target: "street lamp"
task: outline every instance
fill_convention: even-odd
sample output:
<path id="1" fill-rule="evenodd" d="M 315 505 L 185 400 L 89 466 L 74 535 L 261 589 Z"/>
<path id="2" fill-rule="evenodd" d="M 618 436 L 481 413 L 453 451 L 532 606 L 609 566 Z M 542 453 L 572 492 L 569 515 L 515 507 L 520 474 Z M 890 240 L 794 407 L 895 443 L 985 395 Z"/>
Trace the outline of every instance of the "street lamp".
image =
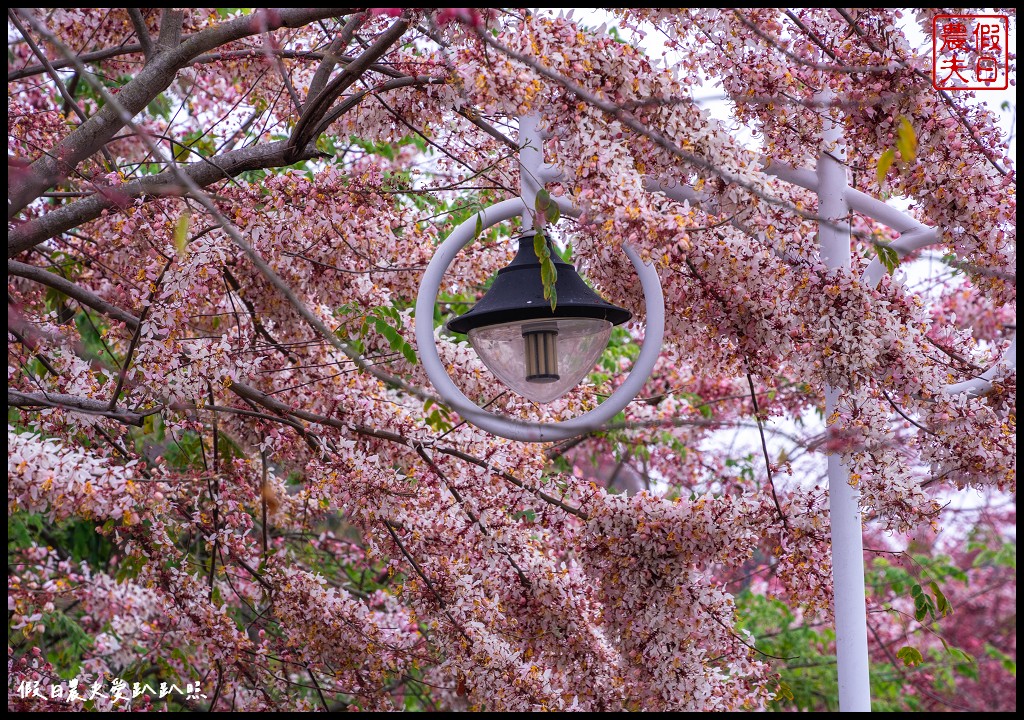
<path id="1" fill-rule="evenodd" d="M 642 348 L 628 375 L 609 397 L 593 410 L 560 422 L 528 422 L 488 411 L 466 396 L 453 382 L 439 354 L 431 320 L 444 274 L 463 248 L 476 240 L 483 230 L 519 216 L 522 220 L 523 238 L 516 259 L 501 271 L 490 291 L 469 312 L 448 322 L 450 331 L 465 333 L 487 367 L 515 392 L 543 404 L 564 395 L 588 373 L 607 344 L 612 327 L 630 320 L 630 312 L 604 301 L 583 282 L 572 266 L 556 259 L 556 309 L 553 314 L 543 294 L 539 264 L 533 247 L 536 198 L 544 183 L 558 180 L 561 171 L 543 162 L 542 135 L 537 116 L 520 117 L 520 195 L 482 209 L 457 226 L 437 248 L 422 277 L 416 302 L 416 341 L 423 368 L 440 397 L 467 422 L 495 435 L 523 442 L 549 442 L 563 440 L 600 429 L 637 397 L 658 361 L 664 332 L 664 300 L 658 271 L 627 244 L 621 245 L 637 274 L 645 304 Z M 582 213 L 566 197 L 550 196 L 561 217 L 578 218 Z M 549 246 L 550 257 L 558 257 Z"/>
<path id="2" fill-rule="evenodd" d="M 596 409 L 568 421 L 541 424 L 520 422 L 486 412 L 455 387 L 439 358 L 430 320 L 416 324 L 416 338 L 425 370 L 441 397 L 466 420 L 495 435 L 526 442 L 560 441 L 599 428 L 634 399 L 649 376 L 659 356 L 664 327 L 664 305 L 658 273 L 627 245 L 622 245 L 640 279 L 645 298 L 647 322 L 643 346 L 631 372 L 617 390 Z M 849 485 L 849 472 L 839 456 L 831 454 L 828 463 L 830 513 L 840 711 L 867 711 L 871 710 L 864 589 L 862 525 L 857 491 Z M 848 215 L 855 210 L 902 233 L 891 247 L 902 256 L 939 241 L 941 232 L 849 186 L 841 152 L 820 152 L 816 169 L 807 170 L 772 161 L 765 172 L 818 194 L 819 211 L 826 221 L 819 224 L 822 257 L 831 268 L 849 268 L 851 247 Z M 539 184 L 558 177 L 543 164 L 536 118 L 520 118 L 521 196 L 488 207 L 459 225 L 438 248 L 423 277 L 417 301 L 416 318 L 433 318 L 434 305 L 443 275 L 459 251 L 479 234 L 481 230 L 520 214 L 528 228 Z M 988 390 L 1001 367 L 1016 368 L 1015 335 L 1001 360 L 981 376 L 942 388 L 946 394 L 975 396 Z M 705 193 L 670 179 L 647 178 L 646 189 L 663 193 L 680 202 L 700 203 Z M 863 281 L 872 288 L 881 280 L 884 270 L 879 257 L 864 272 Z M 827 121 L 822 145 L 830 148 L 842 139 L 840 125 Z M 473 328 L 456 323 L 486 309 L 483 298 L 473 310 L 448 324 L 452 330 L 468 332 L 473 343 Z M 839 391 L 825 387 L 827 417 L 835 409 Z M 577 217 L 580 211 L 561 198 L 553 198 L 563 215 Z M 512 330 L 508 344 L 525 343 L 520 328 L 518 337 Z M 830 95 L 819 98 L 826 107 L 833 101 Z M 560 344 L 557 351 L 564 358 L 566 351 Z M 555 375 L 565 373 L 560 364 Z M 522 370 L 525 381 L 531 370 Z M 611 317 L 603 319 L 618 324 Z"/>
<path id="3" fill-rule="evenodd" d="M 534 247 L 536 232 L 530 231 L 520 236 L 518 253 L 509 265 L 499 270 L 493 285 L 470 311 L 450 320 L 446 326 L 452 332 L 468 335 L 469 341 L 486 367 L 516 393 L 538 403 L 549 403 L 567 393 L 586 376 L 608 344 L 612 327 L 628 321 L 633 315 L 630 311 L 607 302 L 586 285 L 572 265 L 562 260 L 554 251 L 549 238 L 545 238 L 556 272 L 554 310 L 544 295 L 540 262 Z"/>

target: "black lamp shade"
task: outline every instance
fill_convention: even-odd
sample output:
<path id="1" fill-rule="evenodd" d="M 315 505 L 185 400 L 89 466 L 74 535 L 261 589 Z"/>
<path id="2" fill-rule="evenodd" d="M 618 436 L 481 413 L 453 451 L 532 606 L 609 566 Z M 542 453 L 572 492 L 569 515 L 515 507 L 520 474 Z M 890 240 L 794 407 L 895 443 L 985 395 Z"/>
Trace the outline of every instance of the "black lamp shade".
<path id="1" fill-rule="evenodd" d="M 512 263 L 500 270 L 491 288 L 470 311 L 449 321 L 446 326 L 453 332 L 468 334 L 471 343 L 484 364 L 510 388 L 521 395 L 540 403 L 550 402 L 574 388 L 590 370 L 607 345 L 612 327 L 630 320 L 631 312 L 607 302 L 587 286 L 572 265 L 561 260 L 547 241 L 556 271 L 556 309 L 552 311 L 549 301 L 544 298 L 540 264 L 534 249 L 534 232 L 519 237 L 519 250 Z"/>
<path id="2" fill-rule="evenodd" d="M 492 286 L 471 310 L 448 321 L 446 327 L 453 332 L 464 334 L 475 328 L 517 321 L 564 318 L 588 318 L 606 320 L 613 325 L 619 325 L 633 317 L 629 310 L 608 303 L 590 288 L 577 273 L 574 267 L 560 258 L 551 246 L 550 238 L 546 240 L 557 273 L 556 286 L 556 309 L 552 311 L 548 300 L 544 298 L 539 259 L 534 251 L 534 232 L 520 236 L 517 255 L 509 265 L 499 270 Z"/>

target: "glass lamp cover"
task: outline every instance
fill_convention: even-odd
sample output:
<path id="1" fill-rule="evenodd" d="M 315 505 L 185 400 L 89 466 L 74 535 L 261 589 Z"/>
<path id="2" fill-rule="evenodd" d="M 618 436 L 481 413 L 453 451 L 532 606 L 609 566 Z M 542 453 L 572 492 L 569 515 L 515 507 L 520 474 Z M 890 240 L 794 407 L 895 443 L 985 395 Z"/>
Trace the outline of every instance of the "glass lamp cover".
<path id="1" fill-rule="evenodd" d="M 565 317 L 548 319 L 517 321 L 469 329 L 468 336 L 471 344 L 488 369 L 510 388 L 522 396 L 541 404 L 548 403 L 562 396 L 574 387 L 589 373 L 607 345 L 610 337 L 612 323 L 606 320 L 589 318 Z"/>

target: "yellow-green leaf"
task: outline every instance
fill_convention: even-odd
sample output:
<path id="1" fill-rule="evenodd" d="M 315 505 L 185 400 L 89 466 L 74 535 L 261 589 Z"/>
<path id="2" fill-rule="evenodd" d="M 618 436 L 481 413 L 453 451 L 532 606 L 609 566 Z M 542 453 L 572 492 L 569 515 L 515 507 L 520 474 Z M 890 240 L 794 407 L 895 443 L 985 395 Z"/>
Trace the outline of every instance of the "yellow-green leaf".
<path id="1" fill-rule="evenodd" d="M 897 129 L 897 141 L 896 145 L 904 162 L 910 162 L 916 157 L 917 141 L 916 134 L 909 120 L 905 117 L 901 117 L 899 125 Z"/>
<path id="2" fill-rule="evenodd" d="M 547 247 L 546 239 L 542 231 L 538 229 L 535 233 L 534 238 L 534 249 L 535 253 L 540 260 L 542 260 L 550 254 Z"/>
<path id="3" fill-rule="evenodd" d="M 879 186 L 883 185 L 888 172 L 895 159 L 895 150 L 891 148 L 883 152 L 878 161 L 877 168 L 877 179 Z"/>
<path id="4" fill-rule="evenodd" d="M 935 598 L 936 606 L 942 617 L 945 617 L 953 612 L 953 608 L 935 581 L 929 583 Z"/>
<path id="5" fill-rule="evenodd" d="M 905 666 L 912 667 L 922 663 L 923 661 L 923 657 L 920 651 L 910 646 L 904 646 L 896 653 L 896 657 L 904 661 Z"/>
<path id="6" fill-rule="evenodd" d="M 190 214 L 185 210 L 179 217 L 175 226 L 174 233 L 174 244 L 179 255 L 183 255 L 188 242 L 188 231 L 190 220 Z"/>
<path id="7" fill-rule="evenodd" d="M 786 700 L 794 701 L 794 695 L 790 686 L 784 682 L 780 682 L 774 699 L 777 701 Z"/>

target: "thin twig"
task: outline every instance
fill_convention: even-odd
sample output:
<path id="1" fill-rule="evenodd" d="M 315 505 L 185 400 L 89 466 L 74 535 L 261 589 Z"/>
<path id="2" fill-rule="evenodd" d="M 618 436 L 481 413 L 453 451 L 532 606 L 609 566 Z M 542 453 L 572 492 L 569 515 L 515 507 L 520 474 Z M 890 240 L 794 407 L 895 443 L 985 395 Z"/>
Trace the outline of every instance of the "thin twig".
<path id="1" fill-rule="evenodd" d="M 789 530 L 787 519 L 781 508 L 774 484 L 772 470 L 761 419 L 755 391 L 750 370 L 748 364 L 746 375 L 753 404 L 754 413 L 760 437 L 763 454 L 765 460 L 768 479 L 774 504 L 786 530 Z"/>
<path id="2" fill-rule="evenodd" d="M 440 595 L 432 583 L 423 572 L 416 561 L 407 550 L 399 538 L 393 526 L 390 521 L 385 519 L 381 521 L 404 556 L 412 566 L 417 575 L 422 579 L 431 593 L 439 604 L 442 610 L 462 636 L 472 645 L 473 641 L 460 624 L 450 613 L 444 600 Z"/>
<path id="3" fill-rule="evenodd" d="M 153 304 L 155 296 L 162 283 L 163 277 L 173 261 L 173 255 L 165 264 L 150 293 L 148 302 L 140 314 L 139 323 L 134 332 L 125 355 L 124 361 L 117 377 L 115 388 L 110 399 L 108 409 L 113 410 L 116 406 L 118 398 L 123 388 L 127 373 L 142 333 L 143 324 L 148 313 Z"/>
<path id="4" fill-rule="evenodd" d="M 213 442 L 212 446 L 213 464 L 213 476 L 209 481 L 209 490 L 211 495 L 214 542 L 210 560 L 210 566 L 208 579 L 210 591 L 209 600 L 213 602 L 213 596 L 216 565 L 216 560 L 219 550 L 220 535 L 219 530 L 219 501 L 220 479 L 218 445 L 219 431 L 216 411 L 214 410 L 211 421 Z M 207 387 L 210 404 L 214 402 L 212 383 L 207 382 Z"/>
<path id="5" fill-rule="evenodd" d="M 59 276 L 49 272 L 37 266 L 31 265 L 14 260 L 8 260 L 8 273 L 15 276 L 22 277 L 52 288 L 113 319 L 124 323 L 132 330 L 136 330 L 139 326 L 139 318 L 127 311 L 103 300 L 93 293 Z"/>
<path id="6" fill-rule="evenodd" d="M 581 509 L 568 505 L 538 489 L 528 487 L 525 483 L 509 473 L 502 471 L 497 471 L 484 460 L 471 456 L 455 448 L 445 447 L 436 447 L 436 451 L 445 454 L 450 455 L 479 466 L 493 472 L 497 472 L 503 479 L 521 489 L 531 493 L 545 502 L 559 508 L 569 514 L 586 521 L 591 518 Z"/>
<path id="7" fill-rule="evenodd" d="M 46 357 L 41 354 L 37 348 L 37 344 L 28 340 L 15 328 L 9 324 L 7 332 L 14 336 L 15 340 L 20 343 L 26 348 L 32 351 L 37 360 L 42 364 L 45 370 L 55 377 L 60 375 Z"/>
<path id="8" fill-rule="evenodd" d="M 895 411 L 908 422 L 924 432 L 934 436 L 938 434 L 917 422 L 908 416 L 886 392 L 885 390 L 881 390 L 881 393 Z"/>
<path id="9" fill-rule="evenodd" d="M 423 444 L 417 444 L 415 448 L 416 452 L 427 464 L 452 495 L 473 523 L 477 525 L 485 536 L 490 536 L 490 530 L 468 506 L 458 491 L 449 481 L 447 477 L 425 450 Z M 508 560 L 514 569 L 522 585 L 528 589 L 532 589 L 532 584 L 503 543 L 497 540 L 497 547 Z"/>
<path id="10" fill-rule="evenodd" d="M 261 485 L 260 489 L 262 522 L 262 545 L 264 562 L 266 562 L 268 555 L 268 525 L 267 521 L 268 509 L 267 497 L 268 489 L 267 481 L 268 477 L 268 466 L 266 452 L 265 448 L 260 447 L 261 471 Z"/>
<path id="11" fill-rule="evenodd" d="M 310 678 L 313 684 L 325 711 L 329 712 L 330 710 L 321 688 L 309 663 L 306 663 L 305 667 Z"/>

